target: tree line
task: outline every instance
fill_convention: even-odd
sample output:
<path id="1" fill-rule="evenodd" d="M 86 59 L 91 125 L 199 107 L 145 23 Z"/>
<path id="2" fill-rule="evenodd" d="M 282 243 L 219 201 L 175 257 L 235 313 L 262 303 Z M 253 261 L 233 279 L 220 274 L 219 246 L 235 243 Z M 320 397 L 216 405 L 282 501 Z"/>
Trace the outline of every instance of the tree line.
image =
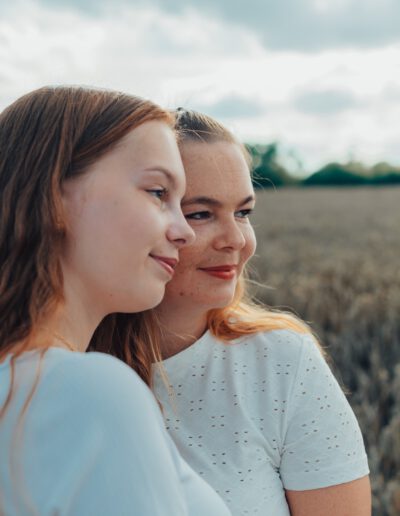
<path id="1" fill-rule="evenodd" d="M 290 186 L 354 186 L 369 185 L 373 186 L 382 185 L 400 184 L 400 167 L 396 167 L 384 162 L 379 163 L 371 167 L 366 167 L 363 163 L 353 161 L 343 164 L 335 162 L 329 163 L 307 177 L 301 178 L 293 176 L 283 165 L 279 163 L 278 148 L 278 143 L 266 144 L 246 145 L 252 159 L 253 167 L 253 183 L 256 188 L 264 188 Z"/>

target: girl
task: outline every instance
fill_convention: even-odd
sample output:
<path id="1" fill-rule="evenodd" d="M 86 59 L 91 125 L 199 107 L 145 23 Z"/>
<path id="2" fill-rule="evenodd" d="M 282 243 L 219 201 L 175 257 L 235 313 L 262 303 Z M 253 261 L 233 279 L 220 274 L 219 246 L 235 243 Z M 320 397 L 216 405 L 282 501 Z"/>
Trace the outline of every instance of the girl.
<path id="1" fill-rule="evenodd" d="M 313 516 L 366 516 L 370 514 L 370 491 L 367 462 L 361 434 L 355 417 L 324 359 L 320 349 L 307 326 L 290 315 L 269 311 L 248 300 L 245 294 L 244 272 L 246 263 L 255 251 L 255 236 L 249 220 L 255 201 L 246 152 L 229 131 L 208 116 L 178 109 L 175 122 L 180 133 L 180 148 L 186 173 L 187 189 L 182 204 L 183 211 L 196 235 L 196 243 L 183 249 L 173 280 L 168 284 L 165 297 L 156 310 L 162 330 L 160 346 L 172 392 L 170 397 L 158 373 L 155 379 L 155 392 L 163 405 L 168 429 L 183 456 L 224 498 L 234 515 Z"/>
<path id="2" fill-rule="evenodd" d="M 39 89 L 17 100 L 0 114 L 0 340 L 0 513 L 7 515 L 144 515 L 228 515 L 227 510 L 214 492 L 181 460 L 166 434 L 154 398 L 137 374 L 117 359 L 98 353 L 83 354 L 98 324 L 99 335 L 112 337 L 115 320 L 107 314 L 135 312 L 155 306 L 161 299 L 178 261 L 178 251 L 193 240 L 193 233 L 182 216 L 179 204 L 185 188 L 184 173 L 169 114 L 149 101 L 115 92 L 69 87 Z M 132 321 L 119 330 L 122 339 L 127 338 L 133 330 Z"/>

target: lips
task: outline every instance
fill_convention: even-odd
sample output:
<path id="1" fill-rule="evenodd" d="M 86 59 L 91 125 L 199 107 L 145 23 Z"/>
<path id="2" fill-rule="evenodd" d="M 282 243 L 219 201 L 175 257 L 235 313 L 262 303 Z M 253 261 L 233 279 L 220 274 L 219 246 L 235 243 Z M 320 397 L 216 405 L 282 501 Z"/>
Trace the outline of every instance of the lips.
<path id="1" fill-rule="evenodd" d="M 161 256 L 154 255 L 150 254 L 151 257 L 172 276 L 174 275 L 174 270 L 177 264 L 178 264 L 178 260 L 174 258 Z"/>
<path id="2" fill-rule="evenodd" d="M 224 264 L 226 265 L 215 266 L 211 267 L 201 268 L 201 270 L 210 271 L 227 271 L 225 272 L 238 269 L 237 268 L 237 265 L 232 265 Z"/>
<path id="3" fill-rule="evenodd" d="M 236 275 L 237 270 L 238 266 L 236 265 L 224 264 L 226 265 L 214 266 L 210 267 L 200 268 L 200 270 L 210 275 L 220 279 L 228 280 L 233 279 Z"/>

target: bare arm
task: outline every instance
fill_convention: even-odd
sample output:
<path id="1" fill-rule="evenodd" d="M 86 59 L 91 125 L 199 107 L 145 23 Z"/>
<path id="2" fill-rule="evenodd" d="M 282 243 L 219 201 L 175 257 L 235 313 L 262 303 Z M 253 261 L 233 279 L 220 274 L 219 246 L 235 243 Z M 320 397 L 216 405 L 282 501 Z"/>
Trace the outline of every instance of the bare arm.
<path id="1" fill-rule="evenodd" d="M 291 516 L 371 516 L 371 493 L 369 475 L 365 477 L 346 483 L 324 488 L 302 491 L 286 490 L 286 496 L 290 510 Z"/>

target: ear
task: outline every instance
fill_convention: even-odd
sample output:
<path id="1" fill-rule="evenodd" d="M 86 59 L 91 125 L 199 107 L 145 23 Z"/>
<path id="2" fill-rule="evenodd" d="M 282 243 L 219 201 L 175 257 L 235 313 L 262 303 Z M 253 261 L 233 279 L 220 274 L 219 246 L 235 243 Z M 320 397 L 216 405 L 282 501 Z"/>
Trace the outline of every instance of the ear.
<path id="1" fill-rule="evenodd" d="M 60 193 L 56 202 L 56 226 L 57 232 L 67 234 L 68 230 L 73 224 L 74 219 L 79 218 L 80 207 L 82 203 L 82 195 L 83 189 L 81 186 L 80 178 L 78 176 L 77 178 L 69 179 L 63 182 L 60 187 Z"/>
<path id="2" fill-rule="evenodd" d="M 92 179 L 91 174 L 82 174 L 66 180 L 62 183 L 60 188 L 59 207 L 60 218 L 68 222 L 78 217 L 79 218 L 82 208 L 88 197 L 91 179 Z"/>

